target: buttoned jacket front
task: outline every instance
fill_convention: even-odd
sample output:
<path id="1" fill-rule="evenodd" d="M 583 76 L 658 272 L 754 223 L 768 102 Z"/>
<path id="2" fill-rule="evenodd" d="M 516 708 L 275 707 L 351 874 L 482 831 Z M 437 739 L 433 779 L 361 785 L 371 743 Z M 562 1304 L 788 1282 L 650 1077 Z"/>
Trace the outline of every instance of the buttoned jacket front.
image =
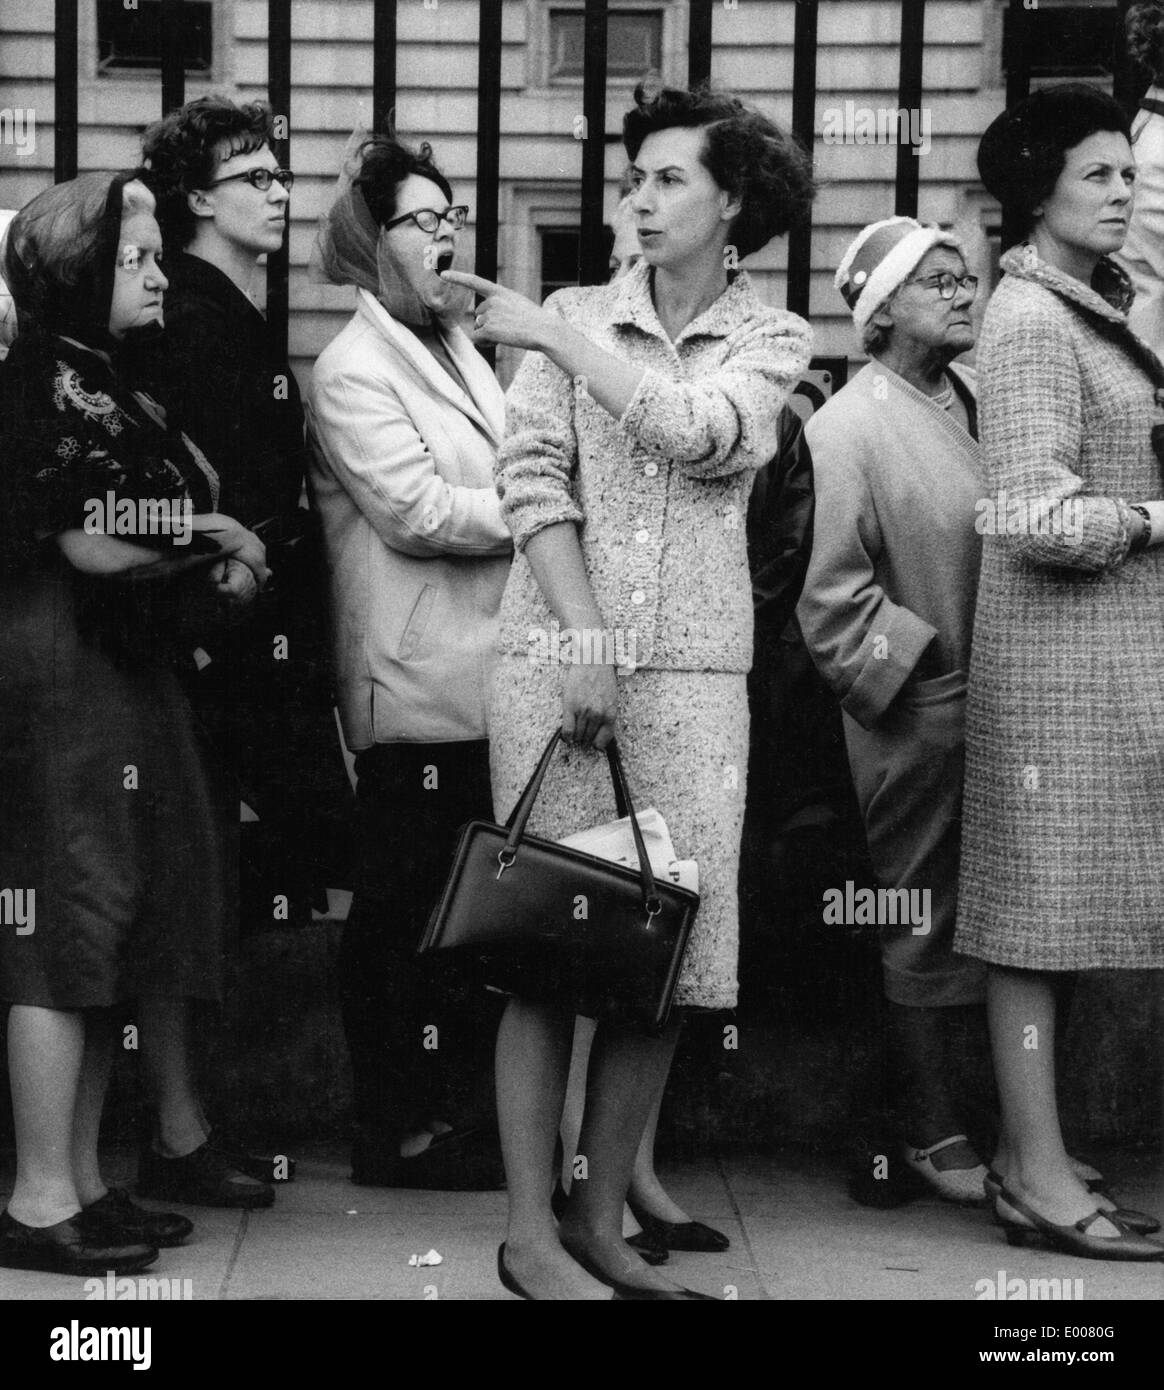
<path id="1" fill-rule="evenodd" d="M 558 291 L 546 305 L 610 355 L 647 368 L 625 413 L 617 420 L 589 396 L 584 378 L 571 379 L 539 352 L 526 354 L 507 396 L 505 439 L 497 462 L 497 485 L 518 552 L 502 606 L 501 650 L 510 655 L 537 656 L 553 617 L 522 551 L 539 529 L 564 521 L 577 522 L 590 581 L 604 623 L 634 667 L 746 673 L 752 661 L 752 596 L 744 531 L 747 505 L 755 474 L 778 450 L 781 410 L 811 355 L 811 329 L 796 315 L 763 305 L 744 271 L 672 343 L 659 321 L 651 296 L 651 268 L 644 263 L 612 285 Z"/>
<path id="2" fill-rule="evenodd" d="M 446 331 L 445 343 L 467 389 L 462 388 L 410 330 L 361 288 L 355 315 L 317 359 L 306 406 L 313 457 L 309 478 L 312 502 L 322 520 L 329 570 L 339 708 L 346 742 L 353 751 L 388 742 L 451 742 L 486 738 L 488 701 L 497 646 L 497 615 L 512 548 L 491 478 L 503 417 L 503 396 L 491 370 L 458 326 Z"/>

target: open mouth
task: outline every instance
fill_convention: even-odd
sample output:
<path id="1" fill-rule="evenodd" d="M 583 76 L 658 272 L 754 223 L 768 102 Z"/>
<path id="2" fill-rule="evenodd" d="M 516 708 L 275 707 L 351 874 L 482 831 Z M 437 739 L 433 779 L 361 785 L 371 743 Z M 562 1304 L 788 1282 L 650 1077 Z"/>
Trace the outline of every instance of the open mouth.
<path id="1" fill-rule="evenodd" d="M 454 256 L 453 251 L 445 251 L 438 256 L 436 262 L 436 269 L 438 273 L 451 269 L 453 264 Z"/>

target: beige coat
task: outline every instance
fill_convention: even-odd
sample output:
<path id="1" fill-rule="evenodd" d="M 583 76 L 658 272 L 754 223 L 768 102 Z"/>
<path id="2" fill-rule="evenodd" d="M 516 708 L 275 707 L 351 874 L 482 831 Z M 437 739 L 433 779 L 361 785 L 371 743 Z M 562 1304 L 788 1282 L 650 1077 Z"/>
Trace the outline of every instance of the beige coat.
<path id="1" fill-rule="evenodd" d="M 383 742 L 450 742 L 486 738 L 488 698 L 496 656 L 499 605 L 509 569 L 511 542 L 493 483 L 493 467 L 502 432 L 505 400 L 491 370 L 460 328 L 447 334 L 446 344 L 469 389 L 468 395 L 407 327 L 395 321 L 373 296 L 361 289 L 356 314 L 317 360 L 305 406 L 313 455 L 309 483 L 313 505 L 321 515 L 328 561 L 340 713 L 346 742 L 353 752 Z"/>

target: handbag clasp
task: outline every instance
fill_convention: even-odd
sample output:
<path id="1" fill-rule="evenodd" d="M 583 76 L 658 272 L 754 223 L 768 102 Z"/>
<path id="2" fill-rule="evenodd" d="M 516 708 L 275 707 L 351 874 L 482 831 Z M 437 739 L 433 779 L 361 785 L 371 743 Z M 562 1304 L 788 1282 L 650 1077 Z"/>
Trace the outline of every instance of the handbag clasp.
<path id="1" fill-rule="evenodd" d="M 647 920 L 644 925 L 646 930 L 650 929 L 654 917 L 660 914 L 662 910 L 662 903 L 660 899 L 656 897 L 646 898 L 645 905 L 647 912 Z"/>
<path id="2" fill-rule="evenodd" d="M 504 848 L 498 852 L 497 859 L 500 866 L 496 877 L 498 881 L 506 869 L 514 863 L 516 858 L 516 851 Z"/>

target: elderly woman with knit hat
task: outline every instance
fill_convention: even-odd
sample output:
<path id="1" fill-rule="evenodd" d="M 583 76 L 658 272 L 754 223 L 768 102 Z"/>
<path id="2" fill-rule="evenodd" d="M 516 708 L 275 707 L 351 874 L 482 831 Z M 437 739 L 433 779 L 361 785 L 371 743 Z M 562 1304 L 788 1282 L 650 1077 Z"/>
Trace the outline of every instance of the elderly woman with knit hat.
<path id="1" fill-rule="evenodd" d="M 1025 241 L 1006 251 L 1000 264 L 1005 274 L 985 318 L 980 351 L 982 434 L 990 490 L 1007 493 L 1007 524 L 985 535 L 970 675 L 958 949 L 988 963 L 988 1009 L 1002 1117 L 1001 1141 L 987 1185 L 1012 1244 L 1037 1236 L 1058 1250 L 1089 1257 L 1133 1260 L 1164 1259 L 1164 1246 L 1146 1237 L 1158 1224 L 1096 1195 L 1065 1148 L 1057 1113 L 1055 1069 L 1056 994 L 1067 972 L 1111 968 L 1152 969 L 1164 966 L 1164 570 L 1164 508 L 1158 452 L 1164 367 L 1127 328 L 1132 286 L 1113 260 L 1127 233 L 1135 173 L 1126 114 L 1114 100 L 1084 84 L 1043 89 L 996 118 L 978 147 L 979 173 Z"/>
<path id="2" fill-rule="evenodd" d="M 806 429 L 814 460 L 817 500 L 813 553 L 798 613 L 808 647 L 841 705 L 849 759 L 874 869 L 894 908 L 879 924 L 897 1105 L 908 1167 L 952 1202 L 982 1202 L 985 1169 L 963 1131 L 954 1095 L 956 1021 L 983 999 L 983 967 L 952 952 L 958 861 L 965 695 L 981 540 L 974 523 L 984 483 L 977 434 L 974 371 L 953 361 L 975 344 L 971 310 L 977 286 L 955 236 L 902 216 L 866 226 L 850 246 L 835 277 L 871 361 L 811 419 Z"/>

